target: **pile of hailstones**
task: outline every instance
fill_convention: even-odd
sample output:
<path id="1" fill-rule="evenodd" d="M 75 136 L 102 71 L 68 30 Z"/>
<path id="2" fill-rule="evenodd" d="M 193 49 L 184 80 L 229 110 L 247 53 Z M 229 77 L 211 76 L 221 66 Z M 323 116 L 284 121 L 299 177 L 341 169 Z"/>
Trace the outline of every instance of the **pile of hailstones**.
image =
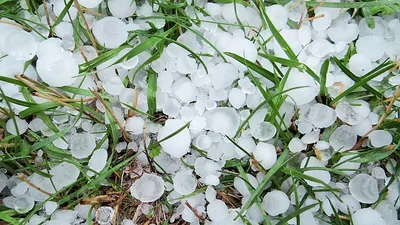
<path id="1" fill-rule="evenodd" d="M 171 204 L 175 206 L 171 222 L 181 218 L 191 224 L 200 224 L 199 219 L 192 210 L 208 215 L 204 224 L 246 224 L 240 219 L 235 219 L 240 208 L 233 209 L 217 198 L 215 187 L 219 185 L 225 162 L 232 159 L 248 160 L 248 156 L 225 137 L 233 137 L 238 144 L 255 158 L 264 169 L 270 169 L 277 160 L 276 146 L 270 143 L 283 143 L 275 139 L 277 128 L 264 119 L 269 108 L 262 105 L 240 132 L 240 136 L 235 135 L 241 124 L 265 99 L 251 81 L 246 67 L 231 58 L 217 54 L 216 48 L 221 52 L 233 52 L 253 62 L 258 61 L 265 69 L 273 71 L 272 63 L 258 55 L 258 47 L 272 36 L 268 29 L 256 35 L 262 23 L 255 8 L 236 4 L 237 18 L 233 4 L 219 4 L 195 1 L 208 15 L 202 13 L 192 6 L 185 7 L 185 11 L 190 17 L 214 23 L 203 22 L 198 26 L 192 24 L 192 28 L 202 35 L 202 40 L 189 31 L 180 35 L 177 41 L 188 47 L 194 52 L 212 56 L 201 56 L 207 67 L 208 71 L 177 44 L 168 44 L 160 58 L 149 65 L 157 74 L 157 109 L 170 117 L 163 126 L 155 123 L 140 115 L 129 117 L 126 105 L 132 105 L 134 97 L 138 92 L 137 109 L 147 111 L 147 94 L 146 72 L 137 70 L 150 56 L 149 50 L 119 64 L 113 64 L 142 40 L 130 37 L 130 31 L 151 29 L 147 21 L 162 29 L 166 21 L 157 16 L 158 6 L 145 3 L 139 6 L 130 0 L 109 0 L 108 5 L 110 16 L 99 18 L 87 13 L 83 14 L 98 44 L 108 49 L 114 49 L 124 44 L 125 48 L 115 57 L 97 67 L 98 83 L 90 76 L 78 76 L 78 66 L 97 57 L 96 49 L 89 45 L 81 46 L 84 58 L 75 46 L 70 18 L 66 16 L 54 31 L 59 38 L 43 38 L 48 36 L 45 10 L 42 4 L 34 16 L 25 11 L 21 14 L 38 32 L 27 32 L 4 17 L 0 26 L 0 75 L 12 78 L 17 74 L 24 74 L 32 79 L 44 82 L 52 87 L 71 86 L 86 89 L 100 85 L 112 98 L 112 109 L 134 141 L 118 143 L 116 150 L 142 152 L 154 135 L 159 141 L 191 122 L 189 126 L 171 138 L 161 143 L 162 152 L 153 159 L 164 169 L 158 172 L 172 174 L 173 183 L 166 182 L 159 175 L 145 173 L 135 179 L 131 188 L 131 195 L 142 202 L 142 213 L 149 213 L 152 203 L 165 194 Z M 295 111 L 299 109 L 295 122 L 299 133 L 288 145 L 289 150 L 303 157 L 299 167 L 324 168 L 333 154 L 351 149 L 359 137 L 367 134 L 368 141 L 363 145 L 374 149 L 392 144 L 392 135 L 386 130 L 376 130 L 369 132 L 385 110 L 381 107 L 371 108 L 367 101 L 343 99 L 333 109 L 314 100 L 319 93 L 320 86 L 306 73 L 292 69 L 284 88 L 289 96 L 279 109 L 283 119 L 282 130 L 288 129 Z M 351 43 L 355 42 L 356 54 L 351 57 L 348 67 L 356 76 L 362 76 L 388 57 L 393 60 L 400 51 L 400 22 L 392 16 L 374 17 L 375 29 L 368 28 L 365 18 L 352 19 L 349 13 L 340 9 L 319 7 L 315 11 L 316 16 L 324 14 L 323 18 L 303 22 L 300 30 L 287 26 L 288 19 L 298 23 L 302 15 L 302 8 L 291 2 L 284 6 L 274 5 L 265 8 L 273 23 L 301 61 L 317 73 L 326 58 L 333 56 L 343 59 Z M 355 225 L 383 224 L 399 224 L 396 209 L 400 206 L 397 181 L 392 183 L 385 198 L 374 209 L 360 207 L 377 202 L 380 191 L 389 180 L 384 169 L 375 164 L 361 165 L 350 160 L 352 155 L 341 157 L 336 168 L 343 170 L 348 177 L 341 180 L 332 179 L 327 170 L 308 170 L 304 173 L 341 190 L 340 201 L 330 192 L 319 191 L 321 183 L 306 181 L 315 191 L 315 197 L 308 196 L 304 204 L 321 203 L 299 215 L 303 225 L 325 224 L 314 215 L 322 211 L 329 217 L 334 209 L 344 214 L 351 213 Z M 101 224 L 109 224 L 114 213 L 112 207 L 101 207 L 91 212 L 91 205 L 77 205 L 74 210 L 58 209 L 57 202 L 47 201 L 48 196 L 44 192 L 53 193 L 74 183 L 83 174 L 75 165 L 64 162 L 50 168 L 51 180 L 36 173 L 28 178 L 31 183 L 40 188 L 42 192 L 13 176 L 7 176 L 5 170 L 0 171 L 0 190 L 9 195 L 2 200 L 4 205 L 22 214 L 29 212 L 37 204 L 46 201 L 42 209 L 29 220 L 29 224 L 83 224 L 90 214 Z M 94 177 L 106 167 L 108 142 L 95 149 L 107 129 L 104 124 L 94 123 L 84 118 L 76 121 L 77 112 L 68 108 L 59 107 L 65 114 L 51 116 L 59 130 L 75 125 L 63 138 L 53 141 L 54 146 L 71 154 L 77 160 L 89 158 L 87 176 Z M 294 180 L 288 179 L 282 185 L 281 190 L 268 190 L 262 198 L 262 207 L 275 223 L 282 216 L 293 212 L 296 199 L 291 189 Z M 11 119 L 7 120 L 6 131 L 13 135 L 23 134 L 29 129 L 46 137 L 55 134 L 38 117 L 29 122 L 16 117 L 16 127 Z M 329 95 L 333 97 L 352 86 L 353 82 L 336 65 L 330 64 L 326 84 Z M 400 84 L 400 76 L 389 72 L 370 80 L 369 85 L 385 90 L 385 97 L 393 96 L 395 86 Z M 10 83 L 0 82 L 1 88 L 6 95 L 15 99 L 24 100 L 19 87 Z M 63 0 L 49 0 L 49 17 L 52 24 L 65 6 Z M 251 206 L 244 215 L 251 224 L 258 224 L 264 219 L 257 206 Z M 243 196 L 243 204 L 250 197 L 250 191 L 242 179 L 236 176 L 233 187 Z M 265 45 L 269 52 L 279 57 L 287 58 L 279 44 L 273 38 Z M 95 11 L 107 5 L 100 0 L 78 0 L 81 5 Z M 255 189 L 266 174 L 253 167 L 255 177 L 247 173 L 247 179 Z M 339 121 L 343 121 L 326 140 L 320 140 L 322 131 Z M 321 153 L 318 158 L 312 156 L 307 158 L 300 152 L 314 145 Z M 275 85 L 259 74 L 252 72 L 263 87 L 271 88 Z M 207 186 L 206 191 L 180 200 L 176 199 L 194 192 L 198 184 Z M 128 76 L 131 80 L 136 72 L 134 79 L 135 88 L 126 88 L 122 81 Z M 221 25 L 226 31 L 221 30 L 216 24 L 237 24 L 237 19 L 247 26 L 243 30 L 233 25 Z M 299 200 L 307 193 L 306 188 L 301 185 L 296 187 Z M 11 103 L 12 109 L 17 115 L 27 107 Z M 149 163 L 143 152 L 136 159 L 142 166 Z M 390 159 L 385 171 L 392 173 L 396 162 Z M 77 9 L 71 6 L 69 13 L 72 20 L 77 20 Z M 39 150 L 35 159 L 37 163 L 43 162 L 43 151 Z M 97 110 L 104 113 L 107 109 L 97 100 Z M 36 67 L 24 64 L 37 56 Z M 38 104 L 48 100 L 32 96 Z M 132 220 L 124 219 L 124 224 L 135 224 Z M 206 152 L 201 155 L 191 145 Z M 281 71 L 286 72 L 287 68 L 278 65 Z M 387 118 L 392 119 L 396 115 L 390 114 Z M 297 224 L 295 219 L 288 224 Z M 3 100 L 2 107 L 8 107 Z M 142 19 L 153 15 L 152 19 Z M 362 166 L 362 172 L 356 172 Z"/>

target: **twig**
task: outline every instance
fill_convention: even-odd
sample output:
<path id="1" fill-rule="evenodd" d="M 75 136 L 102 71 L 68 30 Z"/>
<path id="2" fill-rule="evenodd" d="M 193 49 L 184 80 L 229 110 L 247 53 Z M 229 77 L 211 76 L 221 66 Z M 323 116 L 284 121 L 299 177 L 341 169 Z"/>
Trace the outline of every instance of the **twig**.
<path id="1" fill-rule="evenodd" d="M 30 186 L 39 191 L 49 196 L 52 196 L 53 194 L 46 191 L 37 186 L 30 181 L 25 177 L 25 175 L 20 173 L 20 174 L 17 175 L 18 178 L 29 185 Z M 54 196 L 57 198 L 58 198 L 58 196 Z"/>
<path id="2" fill-rule="evenodd" d="M 205 219 L 205 215 L 204 214 L 200 215 L 198 211 L 196 210 L 198 209 L 193 208 L 187 200 L 185 203 L 185 204 L 194 214 L 198 219 L 203 220 Z"/>
<path id="3" fill-rule="evenodd" d="M 46 0 L 42 0 L 43 5 L 45 13 L 47 23 L 49 27 L 51 27 L 50 18 L 48 11 L 47 3 Z"/>
<path id="4" fill-rule="evenodd" d="M 77 0 L 73 0 L 74 2 L 74 4 L 78 11 L 80 16 L 81 16 L 82 20 L 89 35 L 89 38 L 94 48 L 97 49 L 96 41 L 95 40 L 92 33 L 86 20 L 84 16 L 82 8 L 78 2 Z"/>
<path id="5" fill-rule="evenodd" d="M 11 25 L 16 26 L 22 28 L 27 31 L 32 31 L 31 29 L 27 27 L 22 25 L 15 22 L 6 21 L 2 20 L 0 20 L 0 23 Z"/>
<path id="6" fill-rule="evenodd" d="M 317 4 L 317 5 L 313 7 L 308 10 L 309 12 L 313 11 L 319 7 L 326 2 L 326 0 L 322 0 L 322 1 Z"/>
<path id="7" fill-rule="evenodd" d="M 96 12 L 90 9 L 83 7 L 82 6 L 82 10 L 86 13 L 88 13 L 96 16 L 103 17 L 104 17 L 104 15 L 98 12 Z"/>
<path id="8" fill-rule="evenodd" d="M 132 106 L 134 108 L 138 107 L 137 106 L 138 98 L 139 94 L 139 90 L 138 92 L 137 89 L 135 89 L 135 93 Z M 131 117 L 135 115 L 137 113 L 133 110 L 131 109 L 129 109 L 128 113 L 128 117 Z"/>
<path id="9" fill-rule="evenodd" d="M 34 85 L 42 88 L 49 91 L 50 92 L 60 97 L 60 98 L 67 99 L 68 99 L 68 98 L 57 91 L 41 83 L 36 81 L 36 80 L 31 79 L 31 78 L 26 76 L 22 74 L 20 77 L 34 84 Z M 16 78 L 20 80 L 22 82 L 24 82 L 17 77 L 19 75 L 16 75 Z"/>

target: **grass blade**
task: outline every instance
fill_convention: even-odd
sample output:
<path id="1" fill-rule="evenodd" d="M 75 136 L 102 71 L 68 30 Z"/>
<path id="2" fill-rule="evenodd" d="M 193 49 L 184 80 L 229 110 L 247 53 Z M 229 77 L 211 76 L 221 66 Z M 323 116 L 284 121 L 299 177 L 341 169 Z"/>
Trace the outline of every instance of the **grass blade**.
<path id="1" fill-rule="evenodd" d="M 156 101 L 157 83 L 157 74 L 154 70 L 150 68 L 150 70 L 148 73 L 147 83 L 148 83 L 147 97 L 148 109 L 148 113 L 153 116 L 155 114 L 156 110 Z"/>

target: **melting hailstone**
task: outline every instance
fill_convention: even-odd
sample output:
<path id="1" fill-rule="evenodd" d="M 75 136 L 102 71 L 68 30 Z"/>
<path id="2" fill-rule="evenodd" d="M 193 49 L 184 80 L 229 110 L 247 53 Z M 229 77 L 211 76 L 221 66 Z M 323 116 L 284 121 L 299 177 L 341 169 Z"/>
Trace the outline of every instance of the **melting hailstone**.
<path id="1" fill-rule="evenodd" d="M 135 12 L 137 7 L 136 8 L 136 3 L 135 1 L 127 0 L 111 0 L 109 1 L 108 2 L 108 7 L 112 15 L 119 18 L 124 18 L 132 16 Z"/>
<path id="2" fill-rule="evenodd" d="M 210 111 L 208 111 L 203 115 L 206 117 L 209 130 L 220 133 L 223 135 L 233 136 L 239 127 L 240 121 L 239 115 L 235 109 L 226 107 L 218 107 Z"/>
<path id="3" fill-rule="evenodd" d="M 377 201 L 379 197 L 379 193 L 377 181 L 372 176 L 365 174 L 357 174 L 349 183 L 349 189 L 352 196 L 358 201 L 362 203 L 372 204 L 373 203 Z"/>
<path id="4" fill-rule="evenodd" d="M 331 135 L 329 139 L 329 144 L 333 147 L 335 151 L 345 151 L 350 149 L 356 144 L 357 140 L 357 136 L 351 126 L 346 125 L 342 125 L 334 131 Z"/>
<path id="5" fill-rule="evenodd" d="M 312 77 L 305 73 L 301 72 L 297 70 L 292 70 L 292 71 L 289 75 L 287 80 L 284 86 L 285 91 L 290 89 L 291 90 L 285 93 L 289 96 L 289 97 L 285 99 L 287 101 L 298 105 L 302 105 L 311 102 L 317 95 L 319 91 L 319 88 Z M 292 89 L 295 88 L 297 89 Z"/>
<path id="6" fill-rule="evenodd" d="M 207 207 L 207 213 L 211 220 L 217 222 L 225 220 L 229 215 L 228 207 L 226 205 L 223 201 L 217 199 L 217 200 L 212 201 Z"/>
<path id="7" fill-rule="evenodd" d="M 14 210 L 21 214 L 27 213 L 28 212 L 33 208 L 34 204 L 34 200 L 30 195 L 26 194 L 18 196 L 14 199 L 13 206 L 14 204 Z"/>
<path id="8" fill-rule="evenodd" d="M 387 224 L 381 214 L 377 211 L 371 208 L 363 208 L 365 209 L 360 209 L 355 212 L 352 216 L 352 220 L 354 225 L 385 225 Z"/>
<path id="9" fill-rule="evenodd" d="M 315 126 L 318 128 L 326 128 L 331 126 L 336 120 L 336 114 L 335 110 L 325 105 L 318 103 L 317 103 L 310 108 L 308 117 L 310 122 Z"/>
<path id="10" fill-rule="evenodd" d="M 23 30 L 15 30 L 8 35 L 5 40 L 4 51 L 11 56 L 15 57 L 17 60 L 21 60 L 26 61 L 31 60 L 35 55 L 38 48 L 38 44 L 33 35 Z"/>
<path id="11" fill-rule="evenodd" d="M 93 134 L 85 133 L 87 134 L 76 134 L 71 137 L 70 145 L 69 147 L 71 151 L 71 154 L 76 158 L 80 159 L 88 157 L 93 151 L 96 146 L 96 143 L 95 138 Z"/>
<path id="12" fill-rule="evenodd" d="M 290 201 L 288 197 L 284 192 L 276 190 L 267 193 L 264 197 L 262 204 L 263 209 L 270 215 L 272 216 L 276 216 L 283 213 L 287 211 L 290 205 Z"/>
<path id="13" fill-rule="evenodd" d="M 259 142 L 256 147 L 253 153 L 255 159 L 262 165 L 264 169 L 270 169 L 275 163 L 277 159 L 277 156 L 275 148 L 273 145 L 267 143 Z"/>
<path id="14" fill-rule="evenodd" d="M 143 174 L 140 178 L 133 183 L 130 189 L 132 196 L 137 199 L 144 203 L 149 202 L 153 202 L 160 198 L 163 195 L 164 191 L 164 180 L 160 177 L 154 174 Z"/>
<path id="15" fill-rule="evenodd" d="M 18 135 L 22 134 L 26 132 L 28 128 L 28 123 L 24 120 L 20 119 L 19 117 L 15 117 L 15 124 L 13 119 L 9 119 L 6 124 L 6 128 L 7 132 L 8 132 L 13 135 Z M 18 127 L 18 131 L 17 129 Z"/>
<path id="16" fill-rule="evenodd" d="M 107 48 L 116 48 L 118 47 L 126 41 L 128 37 L 127 27 L 125 23 L 123 23 L 120 19 L 113 17 L 104 17 L 94 23 L 92 30 L 95 37 L 100 44 Z"/>
<path id="17" fill-rule="evenodd" d="M 388 131 L 384 130 L 375 130 L 368 134 L 368 137 L 370 141 L 372 146 L 377 148 L 386 146 L 392 143 L 392 136 Z"/>
<path id="18" fill-rule="evenodd" d="M 97 172 L 100 172 L 106 165 L 108 156 L 107 154 L 107 150 L 105 149 L 99 149 L 95 151 L 94 151 L 89 161 L 88 166 L 91 169 Z M 94 176 L 96 174 L 93 172 L 88 170 L 87 175 L 90 177 Z"/>
<path id="19" fill-rule="evenodd" d="M 173 179 L 173 184 L 174 190 L 178 193 L 182 195 L 187 195 L 195 191 L 197 184 L 197 180 L 191 173 L 191 171 L 180 171 L 176 173 Z"/>
<path id="20" fill-rule="evenodd" d="M 191 140 L 191 136 L 188 128 L 186 127 L 181 131 L 170 138 L 161 142 L 160 144 L 165 152 L 176 158 L 180 158 L 188 152 Z M 184 121 L 179 119 L 170 119 L 166 121 L 164 126 L 160 129 L 158 134 L 157 141 L 160 141 L 172 134 L 176 132 L 187 124 Z"/>

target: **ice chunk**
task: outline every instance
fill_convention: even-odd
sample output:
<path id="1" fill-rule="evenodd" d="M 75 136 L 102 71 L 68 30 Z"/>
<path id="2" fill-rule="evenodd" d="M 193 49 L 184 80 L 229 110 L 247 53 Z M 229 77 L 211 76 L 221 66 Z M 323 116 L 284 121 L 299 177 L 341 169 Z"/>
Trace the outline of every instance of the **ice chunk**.
<path id="1" fill-rule="evenodd" d="M 211 220 L 217 222 L 225 220 L 229 215 L 228 208 L 224 202 L 220 200 L 217 199 L 210 203 L 207 207 L 207 213 Z"/>
<path id="2" fill-rule="evenodd" d="M 247 152 L 250 153 L 254 152 L 256 145 L 253 139 L 249 136 L 243 136 L 239 138 L 236 141 L 239 146 Z M 240 158 L 244 157 L 246 154 L 240 148 L 236 147 L 235 150 L 237 154 Z"/>
<path id="3" fill-rule="evenodd" d="M 388 131 L 384 130 L 375 130 L 368 134 L 368 137 L 370 141 L 372 146 L 377 148 L 386 146 L 391 144 L 393 139 L 392 140 L 392 136 Z"/>
<path id="4" fill-rule="evenodd" d="M 52 215 L 58 207 L 58 206 L 57 202 L 51 201 L 47 201 L 44 205 L 44 209 L 46 214 L 48 215 Z"/>
<path id="5" fill-rule="evenodd" d="M 352 56 L 349 61 L 349 67 L 352 72 L 357 76 L 360 77 L 371 71 L 373 67 L 371 61 L 366 55 L 359 53 L 357 53 Z"/>
<path id="6" fill-rule="evenodd" d="M 304 171 L 304 174 L 312 177 L 318 179 L 326 184 L 330 182 L 331 177 L 329 171 L 323 170 L 324 167 L 325 169 L 325 165 L 315 157 L 310 157 L 308 158 L 304 158 L 301 163 L 300 167 L 302 168 L 313 167 L 318 168 L 318 167 L 322 169 L 318 170 L 310 170 Z M 305 180 L 310 186 L 315 187 L 324 186 L 323 184 L 309 180 Z"/>
<path id="7" fill-rule="evenodd" d="M 355 40 L 358 36 L 359 32 L 358 25 L 356 24 L 343 24 L 343 25 L 331 27 L 327 30 L 328 37 L 334 42 L 337 43 L 341 42 L 348 43 Z"/>
<path id="8" fill-rule="evenodd" d="M 213 68 L 210 75 L 211 77 L 211 82 L 213 86 L 217 89 L 220 89 L 225 88 L 229 86 L 233 83 L 234 80 L 238 79 L 239 75 L 239 74 L 237 70 L 232 64 L 226 63 L 220 63 Z"/>
<path id="9" fill-rule="evenodd" d="M 153 202 L 160 198 L 163 195 L 164 191 L 164 180 L 160 177 L 154 174 L 143 174 L 140 178 L 133 183 L 130 189 L 132 196 L 137 199 L 144 203 L 149 202 Z"/>
<path id="10" fill-rule="evenodd" d="M 265 122 L 258 123 L 255 127 L 251 127 L 250 130 L 251 133 L 253 137 L 260 140 L 261 141 L 265 141 L 269 140 L 274 137 L 276 133 L 276 129 L 274 125 L 272 123 L 263 121 Z"/>
<path id="11" fill-rule="evenodd" d="M 337 201 L 337 206 L 340 211 L 345 214 L 348 215 L 348 211 L 349 211 L 353 214 L 356 211 L 362 208 L 359 202 L 351 195 L 343 195 L 339 198 L 344 202 Z"/>
<path id="12" fill-rule="evenodd" d="M 291 140 L 288 145 L 290 151 L 294 153 L 297 153 L 302 151 L 306 149 L 307 148 L 307 144 L 303 143 L 299 138 L 295 138 L 291 139 Z"/>
<path id="13" fill-rule="evenodd" d="M 363 116 L 357 113 L 355 109 L 356 106 L 353 106 L 346 102 L 342 101 L 338 103 L 335 109 L 337 115 L 342 121 L 351 125 L 355 125 L 359 123 L 363 120 Z"/>
<path id="14" fill-rule="evenodd" d="M 136 9 L 136 3 L 135 1 L 127 0 L 112 0 L 108 1 L 108 7 L 112 15 L 119 18 L 124 18 L 132 16 L 135 13 Z"/>
<path id="15" fill-rule="evenodd" d="M 75 206 L 74 210 L 77 214 L 78 217 L 83 219 L 87 219 L 90 211 L 91 211 L 91 218 L 94 218 L 95 216 L 95 210 L 91 208 L 93 207 L 90 205 L 85 205 L 79 204 Z"/>
<path id="16" fill-rule="evenodd" d="M 31 60 L 35 55 L 38 48 L 38 43 L 33 36 L 29 33 L 23 30 L 16 30 L 12 32 L 5 38 L 4 52 L 11 56 L 15 57 L 17 60 L 21 60 L 26 61 Z"/>
<path id="17" fill-rule="evenodd" d="M 176 65 L 177 71 L 182 74 L 188 74 L 192 73 L 196 71 L 198 66 L 196 60 L 193 58 L 186 55 L 182 55 L 177 58 Z"/>
<path id="18" fill-rule="evenodd" d="M 377 201 L 379 197 L 379 193 L 377 181 L 371 176 L 366 174 L 357 174 L 349 183 L 349 189 L 352 196 L 358 201 L 362 203 L 372 204 L 373 203 Z"/>
<path id="19" fill-rule="evenodd" d="M 387 224 L 380 213 L 375 210 L 371 208 L 363 208 L 365 209 L 360 209 L 355 212 L 352 216 L 352 220 L 354 225 L 385 225 Z"/>
<path id="20" fill-rule="evenodd" d="M 195 191 L 197 184 L 197 180 L 191 173 L 191 171 L 180 171 L 176 173 L 173 179 L 173 182 L 174 190 L 178 193 L 182 195 L 186 195 L 190 194 Z"/>
<path id="21" fill-rule="evenodd" d="M 101 225 L 107 225 L 111 224 L 112 220 L 114 216 L 114 209 L 110 207 L 106 206 L 101 206 L 103 207 L 99 207 L 96 212 L 96 216 L 95 218 L 97 222 Z"/>
<path id="22" fill-rule="evenodd" d="M 193 84 L 191 80 L 186 77 L 181 77 L 172 84 L 172 88 L 171 86 L 173 92 L 179 100 L 183 101 L 183 102 L 188 104 L 191 102 L 196 100 L 197 94 L 197 87 Z"/>
<path id="23" fill-rule="evenodd" d="M 18 196 L 14 199 L 13 206 L 14 204 L 14 210 L 21 214 L 27 213 L 28 212 L 33 208 L 34 204 L 34 200 L 30 195 L 26 194 Z"/>
<path id="24" fill-rule="evenodd" d="M 357 136 L 351 127 L 347 125 L 343 125 L 339 127 L 330 135 L 329 140 L 329 144 L 333 147 L 335 151 L 345 151 L 350 149 L 356 144 L 357 140 Z"/>
<path id="25" fill-rule="evenodd" d="M 226 107 L 218 107 L 214 109 L 205 113 L 204 116 L 206 117 L 207 121 L 207 127 L 212 131 L 220 133 L 223 135 L 233 136 L 239 127 L 240 119 L 238 113 L 234 109 Z"/>
<path id="26" fill-rule="evenodd" d="M 270 215 L 272 216 L 276 216 L 283 213 L 287 211 L 290 205 L 290 201 L 288 197 L 284 192 L 278 190 L 274 190 L 270 192 L 269 192 L 264 196 L 262 204 L 263 209 Z"/>
<path id="27" fill-rule="evenodd" d="M 372 176 L 377 179 L 385 179 L 386 177 L 386 175 L 384 169 L 380 167 L 374 167 L 371 172 L 371 176 Z"/>
<path id="28" fill-rule="evenodd" d="M 208 136 L 204 134 L 201 135 L 196 138 L 196 146 L 201 149 L 204 150 L 208 149 L 211 146 L 212 142 L 211 138 Z"/>
<path id="29" fill-rule="evenodd" d="M 253 153 L 255 159 L 262 165 L 264 169 L 270 169 L 275 163 L 277 159 L 277 156 L 275 147 L 272 145 L 267 143 L 259 142 L 256 147 Z"/>
<path id="30" fill-rule="evenodd" d="M 6 124 L 6 129 L 10 134 L 18 136 L 26 132 L 28 128 L 28 123 L 24 120 L 23 120 L 18 117 L 14 117 L 14 119 L 9 119 Z M 15 118 L 15 122 L 14 124 L 14 120 Z"/>
<path id="31" fill-rule="evenodd" d="M 359 123 L 356 125 L 352 126 L 355 133 L 359 136 L 363 136 L 367 133 L 372 129 L 372 123 L 370 119 L 369 118 L 365 118 L 367 119 L 364 119 Z"/>
<path id="32" fill-rule="evenodd" d="M 2 172 L 0 172 L 0 193 L 6 186 L 6 184 L 8 179 L 6 175 Z"/>
<path id="33" fill-rule="evenodd" d="M 308 49 L 312 55 L 316 57 L 317 58 L 322 58 L 326 56 L 331 52 L 332 44 L 325 39 L 317 39 L 319 40 L 315 40 L 309 45 Z"/>
<path id="34" fill-rule="evenodd" d="M 241 195 L 246 196 L 250 196 L 250 191 L 247 185 L 250 184 L 254 189 L 258 187 L 258 181 L 255 177 L 250 174 L 246 174 L 246 181 L 247 179 L 249 183 L 245 182 L 242 177 L 236 177 L 234 178 L 234 182 L 233 184 L 235 188 Z"/>
<path id="35" fill-rule="evenodd" d="M 224 52 L 228 52 L 233 53 L 242 57 L 252 62 L 255 62 L 257 57 L 257 48 L 254 44 L 254 43 L 245 38 L 241 37 L 233 37 L 231 40 L 226 43 L 223 49 Z M 242 71 L 243 71 L 247 70 L 247 66 L 230 57 L 227 57 L 228 62 L 232 63 L 235 67 Z"/>
<path id="36" fill-rule="evenodd" d="M 284 100 L 288 102 L 293 103 L 299 105 L 305 104 L 311 102 L 317 95 L 319 91 L 319 87 L 316 84 L 313 78 L 307 74 L 302 72 L 300 72 L 297 70 L 292 70 L 292 71 L 289 75 L 287 80 L 284 86 L 284 90 L 294 89 L 287 92 L 285 93 L 290 96 Z"/>
<path id="37" fill-rule="evenodd" d="M 266 12 L 271 21 L 278 30 L 280 30 L 284 28 L 287 22 L 288 18 L 288 13 L 287 9 L 282 6 L 278 4 L 274 5 L 272 5 L 268 7 L 266 7 Z"/>
<path id="38" fill-rule="evenodd" d="M 320 130 L 319 129 L 315 129 L 317 130 L 314 130 L 310 132 L 305 134 L 301 139 L 302 142 L 306 144 L 311 144 L 317 142 L 319 139 Z"/>
<path id="39" fill-rule="evenodd" d="M 376 35 L 368 35 L 359 38 L 356 43 L 356 47 L 357 53 L 359 53 L 363 54 L 367 57 L 368 57 L 370 61 L 376 61 L 383 57 L 385 53 L 385 44 L 386 42 L 383 37 Z"/>
<path id="40" fill-rule="evenodd" d="M 179 159 L 172 157 L 164 151 L 161 151 L 160 155 L 154 157 L 154 161 L 159 165 L 156 165 L 156 169 L 160 172 L 174 173 L 178 170 L 181 165 L 181 161 Z M 163 168 L 163 170 L 160 169 Z"/>
<path id="41" fill-rule="evenodd" d="M 165 152 L 176 158 L 179 158 L 186 154 L 189 150 L 189 146 L 191 141 L 191 136 L 188 128 L 186 127 L 172 137 L 168 139 L 163 141 L 160 143 Z M 160 141 L 172 134 L 180 129 L 185 126 L 185 121 L 178 119 L 168 119 L 165 124 L 160 130 L 158 134 L 157 141 L 161 142 Z"/>
<path id="42" fill-rule="evenodd" d="M 315 30 L 320 31 L 324 31 L 330 27 L 332 20 L 332 16 L 328 13 L 322 11 L 315 15 L 316 17 L 323 16 L 320 18 L 315 19 L 312 21 L 312 25 Z"/>
<path id="43" fill-rule="evenodd" d="M 91 169 L 97 172 L 100 172 L 106 165 L 108 156 L 107 151 L 106 149 L 99 149 L 95 151 L 94 151 L 89 161 L 88 166 Z M 87 175 L 90 177 L 94 176 L 96 174 L 93 172 L 88 170 Z"/>
<path id="44" fill-rule="evenodd" d="M 200 157 L 196 159 L 194 167 L 195 167 L 195 173 L 199 176 L 204 179 L 208 176 L 211 175 L 215 175 L 213 176 L 219 177 L 221 174 L 220 169 L 221 171 L 221 166 L 215 162 L 211 160 L 207 159 L 203 157 Z"/>
<path id="45" fill-rule="evenodd" d="M 117 18 L 113 17 L 105 17 L 95 22 L 92 29 L 93 33 L 93 34 L 99 43 L 103 46 L 107 48 L 117 48 L 127 40 L 128 36 L 127 28 L 126 24 Z"/>
<path id="46" fill-rule="evenodd" d="M 185 121 L 186 122 L 188 122 L 192 120 L 195 113 L 194 114 L 194 109 L 191 107 L 186 106 L 182 107 L 180 111 L 181 119 Z"/>
<path id="47" fill-rule="evenodd" d="M 64 221 L 68 223 L 68 224 L 72 224 L 76 219 L 77 215 L 76 212 L 75 212 L 71 210 L 58 210 L 54 212 L 51 217 L 51 220 L 60 221 Z"/>
<path id="48" fill-rule="evenodd" d="M 319 128 L 326 128 L 331 126 L 336 120 L 336 114 L 335 110 L 325 105 L 318 103 L 314 105 L 313 105 L 310 109 L 308 117 L 311 123 L 315 126 Z"/>
<path id="49" fill-rule="evenodd" d="M 144 129 L 145 122 L 142 118 L 138 116 L 133 116 L 135 117 L 131 117 L 126 120 L 125 127 L 126 131 L 133 133 L 134 135 L 138 135 L 143 133 L 143 129 Z"/>
<path id="50" fill-rule="evenodd" d="M 103 81 L 103 86 L 105 91 L 110 94 L 113 95 L 120 95 L 120 94 L 125 88 L 122 82 L 120 77 L 116 75 L 111 75 L 113 76 L 107 77 L 107 80 Z"/>
<path id="51" fill-rule="evenodd" d="M 341 170 L 341 172 L 342 172 L 348 175 L 351 175 L 355 173 L 358 168 L 359 170 L 359 168 L 361 164 L 358 162 L 353 162 L 352 159 L 356 156 L 352 155 L 348 155 L 341 157 L 337 164 L 339 165 L 334 168 Z"/>
<path id="52" fill-rule="evenodd" d="M 246 95 L 245 94 L 241 89 L 237 88 L 232 88 L 229 92 L 229 101 L 233 107 L 237 109 L 241 108 L 244 104 L 246 99 Z"/>
<path id="53" fill-rule="evenodd" d="M 95 138 L 93 134 L 87 134 L 89 133 L 84 134 L 80 133 L 80 134 L 73 135 L 71 138 L 70 145 L 69 147 L 71 151 L 71 154 L 76 158 L 80 159 L 88 157 L 92 152 L 96 146 L 96 143 Z"/>

